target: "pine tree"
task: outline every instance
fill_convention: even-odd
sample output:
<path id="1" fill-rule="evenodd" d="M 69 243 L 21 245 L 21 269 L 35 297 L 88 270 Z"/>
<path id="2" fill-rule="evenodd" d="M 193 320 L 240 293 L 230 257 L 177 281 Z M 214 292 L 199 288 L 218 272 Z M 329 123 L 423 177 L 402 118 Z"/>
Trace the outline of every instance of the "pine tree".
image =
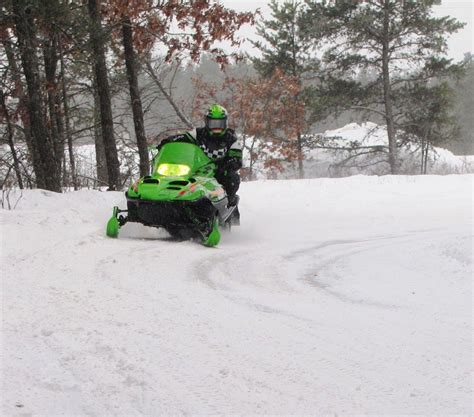
<path id="1" fill-rule="evenodd" d="M 319 42 L 323 36 L 328 46 L 325 55 L 325 61 L 328 65 L 328 73 L 326 80 L 340 102 L 346 101 L 353 108 L 381 116 L 386 122 L 388 138 L 388 160 L 391 173 L 397 173 L 398 168 L 397 153 L 397 132 L 401 127 L 406 114 L 403 109 L 403 91 L 407 83 L 430 79 L 448 74 L 452 70 L 456 70 L 451 61 L 443 57 L 447 50 L 446 37 L 464 26 L 454 19 L 446 17 L 436 18 L 432 16 L 432 10 L 435 0 L 399 0 L 325 1 L 319 2 L 307 0 L 308 11 L 306 16 L 308 22 L 316 22 L 312 35 L 315 42 Z M 376 74 L 376 79 L 366 85 L 354 82 L 355 75 L 362 70 L 368 70 Z"/>
<path id="2" fill-rule="evenodd" d="M 402 138 L 416 144 L 420 152 L 420 173 L 426 175 L 429 158 L 429 153 L 433 146 L 439 146 L 457 136 L 459 129 L 453 116 L 451 110 L 452 110 L 454 94 L 447 81 L 439 82 L 428 82 L 421 80 L 406 85 L 405 93 L 405 114 Z"/>
<path id="3" fill-rule="evenodd" d="M 280 71 L 284 74 L 293 78 L 298 85 L 303 86 L 306 77 L 313 75 L 318 68 L 318 61 L 311 56 L 310 51 L 315 41 L 306 36 L 303 24 L 303 9 L 299 1 L 286 1 L 280 4 L 276 0 L 272 0 L 269 5 L 272 12 L 271 20 L 266 20 L 257 26 L 257 33 L 264 41 L 251 42 L 262 52 L 262 57 L 252 59 L 256 69 L 262 77 L 271 78 L 276 71 Z M 293 98 L 293 109 L 292 118 L 306 120 L 306 109 L 304 97 L 304 89 L 300 87 L 298 95 Z M 304 178 L 303 157 L 304 131 L 299 129 L 296 133 L 296 143 L 299 177 Z"/>
<path id="4" fill-rule="evenodd" d="M 286 1 L 280 4 L 275 0 L 271 0 L 269 4 L 272 13 L 270 20 L 266 20 L 257 25 L 257 33 L 264 41 L 255 41 L 251 43 L 260 50 L 262 54 L 262 58 L 255 58 L 252 60 L 259 74 L 262 76 L 270 77 L 276 69 L 280 70 L 287 75 L 297 77 L 300 81 L 305 74 L 317 67 L 317 61 L 311 58 L 309 52 L 314 42 L 306 37 L 302 23 L 303 10 L 301 4 L 296 1 Z"/>
<path id="5" fill-rule="evenodd" d="M 455 93 L 453 114 L 460 128 L 459 136 L 454 140 L 449 143 L 450 149 L 457 154 L 466 155 L 474 155 L 474 119 L 473 115 L 474 103 L 474 56 L 468 52 L 463 61 L 463 67 L 466 73 L 459 79 L 453 79 L 451 83 Z"/>

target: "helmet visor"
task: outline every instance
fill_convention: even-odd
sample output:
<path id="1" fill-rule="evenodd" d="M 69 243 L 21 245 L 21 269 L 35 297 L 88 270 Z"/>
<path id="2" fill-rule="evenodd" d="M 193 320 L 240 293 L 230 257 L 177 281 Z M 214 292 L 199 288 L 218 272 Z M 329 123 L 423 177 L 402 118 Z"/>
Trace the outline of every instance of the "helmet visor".
<path id="1" fill-rule="evenodd" d="M 227 128 L 227 119 L 224 118 L 220 119 L 216 119 L 206 118 L 206 122 L 208 129 L 221 129 L 223 130 Z"/>

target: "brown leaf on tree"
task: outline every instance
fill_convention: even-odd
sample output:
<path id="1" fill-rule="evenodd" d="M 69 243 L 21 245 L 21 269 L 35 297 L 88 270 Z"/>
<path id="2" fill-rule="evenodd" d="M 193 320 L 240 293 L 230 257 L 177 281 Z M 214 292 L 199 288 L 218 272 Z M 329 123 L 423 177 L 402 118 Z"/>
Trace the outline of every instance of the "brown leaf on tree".
<path id="1" fill-rule="evenodd" d="M 255 20 L 255 13 L 238 13 L 210 0 L 187 0 L 182 1 L 172 0 L 163 1 L 153 0 L 113 0 L 103 3 L 101 10 L 104 20 L 112 30 L 112 43 L 120 44 L 120 23 L 124 16 L 129 17 L 133 28 L 133 37 L 134 47 L 138 55 L 149 53 L 154 47 L 161 45 L 164 49 L 167 60 L 171 60 L 177 56 L 186 55 L 196 62 L 204 51 L 215 55 L 220 63 L 226 63 L 229 57 L 221 48 L 213 48 L 214 43 L 220 41 L 227 41 L 233 46 L 239 46 L 240 40 L 237 36 L 238 29 L 245 24 L 253 24 Z"/>
<path id="2" fill-rule="evenodd" d="M 229 112 L 230 126 L 236 129 L 244 141 L 244 146 L 249 155 L 250 167 L 242 171 L 243 178 L 253 179 L 253 164 L 257 161 L 262 161 L 267 173 L 271 176 L 283 170 L 283 163 L 296 161 L 300 157 L 297 145 L 297 134 L 306 128 L 304 116 L 305 112 L 304 103 L 300 98 L 302 86 L 296 78 L 286 75 L 282 71 L 276 70 L 271 78 L 265 78 L 250 76 L 239 78 L 227 75 L 221 84 L 206 83 L 199 78 L 193 80 L 196 88 L 199 92 L 195 108 L 200 110 L 214 101 L 219 102 L 226 107 Z"/>

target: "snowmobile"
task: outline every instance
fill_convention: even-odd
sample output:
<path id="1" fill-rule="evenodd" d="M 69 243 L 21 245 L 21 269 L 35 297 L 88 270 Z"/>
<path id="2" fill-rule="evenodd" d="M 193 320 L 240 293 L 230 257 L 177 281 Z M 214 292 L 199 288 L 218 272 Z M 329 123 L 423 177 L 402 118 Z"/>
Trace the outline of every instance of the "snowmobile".
<path id="1" fill-rule="evenodd" d="M 113 207 L 113 214 L 107 224 L 106 233 L 108 237 L 117 237 L 120 228 L 128 222 L 137 222 L 147 226 L 164 228 L 173 237 L 179 239 L 199 239 L 206 246 L 212 247 L 218 245 L 221 235 L 218 227 L 230 229 L 232 225 L 239 225 L 239 215 L 237 205 L 228 206 L 228 199 L 224 188 L 214 177 L 217 166 L 203 151 L 200 147 L 192 143 L 176 142 L 164 144 L 152 160 L 152 174 L 138 179 L 128 190 L 125 194 L 127 199 L 127 210 L 122 210 L 117 207 Z"/>

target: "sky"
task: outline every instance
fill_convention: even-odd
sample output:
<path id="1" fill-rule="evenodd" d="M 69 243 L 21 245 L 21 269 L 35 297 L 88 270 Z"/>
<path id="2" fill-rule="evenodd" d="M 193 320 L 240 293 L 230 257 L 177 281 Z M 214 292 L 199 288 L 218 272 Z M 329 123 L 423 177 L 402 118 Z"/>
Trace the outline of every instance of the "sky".
<path id="1" fill-rule="evenodd" d="M 452 35 L 448 41 L 449 50 L 448 55 L 456 60 L 463 59 L 464 53 L 473 51 L 473 0 L 442 0 L 441 5 L 434 7 L 435 16 L 440 17 L 448 15 L 466 23 L 466 26 L 456 34 Z M 263 16 L 261 17 L 266 19 L 270 17 L 270 10 L 267 4 L 268 0 L 221 0 L 219 1 L 227 7 L 239 11 L 254 11 L 259 8 Z M 240 31 L 241 36 L 247 38 L 256 39 L 256 35 L 255 28 L 248 25 Z M 255 50 L 248 41 L 242 48 L 249 53 L 255 53 Z"/>

